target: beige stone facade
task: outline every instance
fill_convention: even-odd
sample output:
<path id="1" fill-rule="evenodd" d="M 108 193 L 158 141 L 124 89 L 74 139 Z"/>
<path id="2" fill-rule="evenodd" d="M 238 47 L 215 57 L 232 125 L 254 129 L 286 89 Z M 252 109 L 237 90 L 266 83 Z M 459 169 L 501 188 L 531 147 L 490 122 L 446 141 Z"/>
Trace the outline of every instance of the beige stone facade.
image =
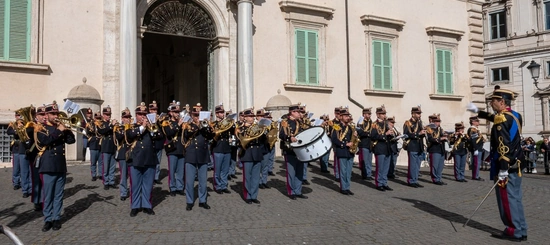
<path id="1" fill-rule="evenodd" d="M 483 29 L 482 0 L 394 0 L 390 1 L 370 0 L 355 1 L 297 0 L 254 0 L 252 17 L 253 49 L 253 92 L 242 96 L 251 96 L 255 108 L 268 107 L 281 115 L 289 103 L 301 102 L 316 117 L 326 113 L 332 116 L 334 106 L 348 106 L 356 119 L 360 117 L 361 107 L 377 107 L 384 104 L 389 116 L 395 116 L 398 123 L 410 118 L 410 108 L 420 104 L 425 114 L 441 113 L 443 128 L 451 130 L 455 122 L 466 121 L 471 114 L 465 111 L 466 104 L 472 101 L 483 107 L 485 90 L 483 58 Z M 167 33 L 153 29 L 152 19 L 161 12 L 154 9 L 173 0 L 138 0 L 136 6 L 136 26 L 134 34 L 137 41 L 136 61 L 137 67 L 136 81 L 121 83 L 121 57 L 131 57 L 121 49 L 121 25 L 126 22 L 121 17 L 121 1 L 106 0 L 92 1 L 68 0 L 31 0 L 30 61 L 24 63 L 0 61 L 0 83 L 5 94 L 0 100 L 0 124 L 7 124 L 12 118 L 13 110 L 24 106 L 63 101 L 74 87 L 81 85 L 85 76 L 87 85 L 97 89 L 103 106 L 110 105 L 116 113 L 127 107 L 132 107 L 143 100 L 148 103 L 155 99 L 163 109 L 172 99 L 191 104 L 199 102 L 209 109 L 222 102 L 226 109 L 244 109 L 238 102 L 239 63 L 237 49 L 239 4 L 250 1 L 203 0 L 175 1 L 180 4 L 191 4 L 207 14 L 213 26 L 202 26 L 213 29 L 215 36 L 199 39 L 192 36 L 199 32 Z M 296 39 L 300 32 L 316 34 L 315 57 L 308 60 L 308 83 L 297 82 L 303 71 L 297 53 L 302 47 L 302 43 Z M 442 49 L 448 53 L 446 85 L 443 94 L 438 87 L 438 54 Z M 378 83 L 380 72 L 373 57 L 377 51 L 376 41 L 387 46 L 382 55 L 387 63 L 382 65 L 386 84 L 381 88 Z M 95 111 L 99 109 L 99 102 L 88 102 Z M 69 155 L 69 159 L 77 159 L 74 149 Z"/>

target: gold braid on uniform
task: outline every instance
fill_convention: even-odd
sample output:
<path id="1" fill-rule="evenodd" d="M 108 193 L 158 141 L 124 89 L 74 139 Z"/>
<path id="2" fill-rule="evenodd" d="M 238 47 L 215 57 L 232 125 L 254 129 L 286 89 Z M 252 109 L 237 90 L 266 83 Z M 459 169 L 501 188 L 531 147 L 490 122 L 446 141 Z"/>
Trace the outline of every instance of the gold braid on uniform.
<path id="1" fill-rule="evenodd" d="M 345 129 L 342 133 L 341 130 L 338 130 L 338 138 L 340 141 L 344 141 L 343 140 L 345 137 L 350 127 L 349 125 L 345 126 Z"/>

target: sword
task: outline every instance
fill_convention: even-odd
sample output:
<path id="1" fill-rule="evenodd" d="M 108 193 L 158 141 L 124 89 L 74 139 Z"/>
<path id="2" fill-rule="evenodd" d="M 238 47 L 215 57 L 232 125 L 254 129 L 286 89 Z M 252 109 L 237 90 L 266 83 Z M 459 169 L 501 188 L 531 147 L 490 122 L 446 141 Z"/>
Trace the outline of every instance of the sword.
<path id="1" fill-rule="evenodd" d="M 483 199 L 481 202 L 474 211 L 468 220 L 464 223 L 463 227 L 465 227 L 467 224 L 471 219 L 480 207 L 490 194 L 495 188 L 498 184 L 499 182 L 498 179 L 495 183 L 484 198 Z"/>

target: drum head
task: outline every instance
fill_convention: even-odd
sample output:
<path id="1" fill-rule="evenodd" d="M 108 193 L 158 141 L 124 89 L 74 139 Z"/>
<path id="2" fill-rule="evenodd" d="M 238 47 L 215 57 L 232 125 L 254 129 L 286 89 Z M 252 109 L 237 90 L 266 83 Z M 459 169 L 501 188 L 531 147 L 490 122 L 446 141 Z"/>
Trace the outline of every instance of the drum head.
<path id="1" fill-rule="evenodd" d="M 323 128 L 321 127 L 312 127 L 298 134 L 296 137 L 298 141 L 291 143 L 291 147 L 300 147 L 305 146 L 313 142 L 314 142 L 321 137 L 325 132 Z"/>

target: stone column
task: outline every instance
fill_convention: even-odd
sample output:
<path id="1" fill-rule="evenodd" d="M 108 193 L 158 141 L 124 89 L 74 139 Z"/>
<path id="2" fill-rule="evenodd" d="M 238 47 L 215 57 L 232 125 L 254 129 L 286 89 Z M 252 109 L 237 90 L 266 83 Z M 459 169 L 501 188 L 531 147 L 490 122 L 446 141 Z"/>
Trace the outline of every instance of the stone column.
<path id="1" fill-rule="evenodd" d="M 548 95 L 541 97 L 541 105 L 543 124 L 543 132 L 547 132 L 550 131 L 550 127 L 549 108 L 549 99 Z"/>
<path id="2" fill-rule="evenodd" d="M 238 8 L 238 35 L 237 39 L 238 43 L 237 51 L 238 65 L 238 99 L 237 110 L 239 111 L 254 106 L 253 67 L 253 49 L 252 26 L 252 16 L 253 0 L 240 0 L 237 2 Z"/>
<path id="3" fill-rule="evenodd" d="M 231 97 L 230 91 L 229 74 L 229 38 L 222 37 L 218 37 L 213 43 L 213 58 L 211 59 L 213 71 L 213 90 L 214 92 L 213 97 L 214 103 L 211 108 L 213 108 L 223 102 L 226 110 L 231 109 L 230 97 Z"/>
<path id="4" fill-rule="evenodd" d="M 135 0 L 121 0 L 121 15 L 120 27 L 120 108 L 128 107 L 131 111 L 136 107 L 137 103 L 137 37 L 136 2 Z"/>

